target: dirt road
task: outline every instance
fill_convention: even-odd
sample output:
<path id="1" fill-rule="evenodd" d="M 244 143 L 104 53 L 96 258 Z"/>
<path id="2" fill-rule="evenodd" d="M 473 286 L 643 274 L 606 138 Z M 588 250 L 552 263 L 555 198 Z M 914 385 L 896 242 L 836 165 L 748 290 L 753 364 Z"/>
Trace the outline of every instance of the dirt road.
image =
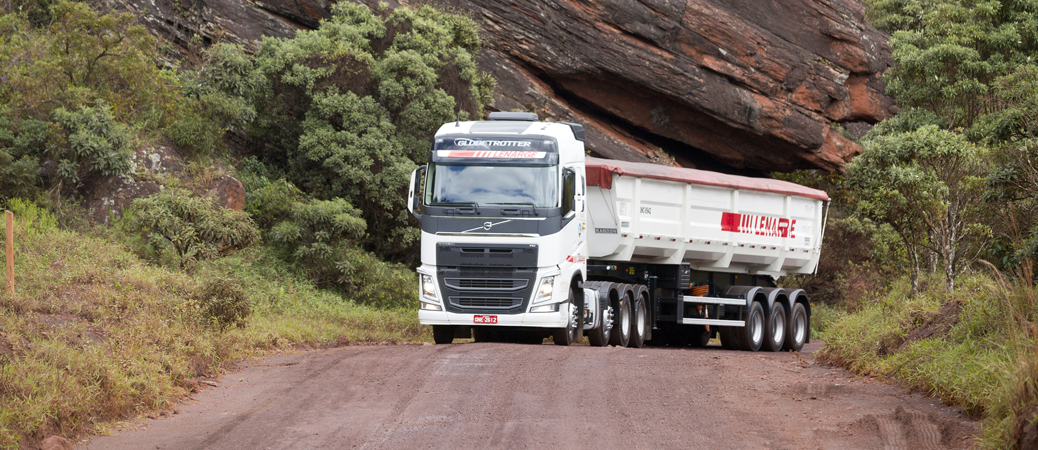
<path id="1" fill-rule="evenodd" d="M 646 449 L 655 448 L 749 449 L 766 448 L 813 449 L 917 449 L 968 448 L 977 425 L 938 401 L 875 381 L 856 379 L 839 369 L 811 364 L 811 353 L 820 344 L 810 343 L 800 358 L 790 353 L 746 353 L 711 347 L 705 349 L 560 347 L 552 345 L 467 343 L 448 345 L 351 346 L 264 359 L 225 376 L 170 417 L 136 424 L 137 429 L 92 439 L 86 449 L 211 449 L 392 448 L 532 448 Z"/>

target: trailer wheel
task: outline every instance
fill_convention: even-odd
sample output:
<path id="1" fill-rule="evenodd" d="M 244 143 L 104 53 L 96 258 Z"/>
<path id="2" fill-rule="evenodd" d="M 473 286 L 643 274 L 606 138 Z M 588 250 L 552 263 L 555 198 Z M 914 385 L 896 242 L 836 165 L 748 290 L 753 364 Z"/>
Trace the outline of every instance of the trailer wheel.
<path id="1" fill-rule="evenodd" d="M 632 303 L 630 296 L 627 292 L 624 292 L 619 301 L 617 310 L 615 314 L 613 326 L 610 335 L 609 345 L 626 347 L 629 341 L 631 332 L 631 317 L 632 313 L 631 309 Z"/>
<path id="2" fill-rule="evenodd" d="M 645 337 L 648 331 L 648 317 L 644 297 L 638 295 L 632 304 L 633 310 L 633 321 L 631 329 L 631 335 L 628 341 L 628 347 L 639 348 L 644 347 Z"/>
<path id="3" fill-rule="evenodd" d="M 806 309 L 802 303 L 795 303 L 790 313 L 787 328 L 787 332 L 783 349 L 796 351 L 799 352 L 806 341 L 808 333 L 808 319 Z"/>
<path id="4" fill-rule="evenodd" d="M 580 338 L 580 334 L 582 330 L 583 311 L 579 304 L 574 299 L 573 291 L 570 291 L 567 303 L 563 303 L 563 305 L 569 305 L 570 309 L 570 313 L 569 320 L 565 328 L 556 328 L 553 332 L 553 341 L 556 345 L 569 346 Z"/>
<path id="5" fill-rule="evenodd" d="M 787 331 L 786 328 L 786 314 L 784 306 L 777 302 L 773 304 L 770 314 L 766 315 L 765 319 L 765 332 L 764 349 L 774 352 L 782 349 Z"/>
<path id="6" fill-rule="evenodd" d="M 736 337 L 736 332 L 735 328 L 731 327 L 722 327 L 719 331 L 720 338 L 721 342 L 723 348 L 727 350 L 738 350 L 739 346 L 738 341 Z"/>
<path id="7" fill-rule="evenodd" d="M 765 335 L 765 321 L 763 309 L 759 302 L 753 301 L 750 306 L 746 318 L 744 327 L 738 329 L 736 332 L 740 350 L 757 352 L 761 347 L 763 343 Z"/>
<path id="8" fill-rule="evenodd" d="M 434 342 L 437 344 L 449 344 L 453 342 L 454 336 L 454 326 L 448 325 L 433 325 L 433 332 Z"/>

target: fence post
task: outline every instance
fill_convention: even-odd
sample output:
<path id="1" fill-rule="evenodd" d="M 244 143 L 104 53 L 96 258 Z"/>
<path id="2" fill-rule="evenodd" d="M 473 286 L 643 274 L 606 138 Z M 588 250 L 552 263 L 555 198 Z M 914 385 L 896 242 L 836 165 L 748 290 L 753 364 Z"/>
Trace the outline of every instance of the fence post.
<path id="1" fill-rule="evenodd" d="M 13 212 L 9 211 L 5 211 L 6 221 L 6 263 L 7 284 L 9 293 L 13 296 L 14 294 L 14 256 L 13 247 L 14 231 Z"/>

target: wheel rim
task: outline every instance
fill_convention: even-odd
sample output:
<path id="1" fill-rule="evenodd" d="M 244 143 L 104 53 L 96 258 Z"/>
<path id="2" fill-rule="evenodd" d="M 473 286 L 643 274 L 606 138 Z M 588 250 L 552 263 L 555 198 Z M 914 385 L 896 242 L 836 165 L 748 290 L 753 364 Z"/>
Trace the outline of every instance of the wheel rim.
<path id="1" fill-rule="evenodd" d="M 760 312 L 755 311 L 755 312 L 751 318 L 752 329 L 751 332 L 752 340 L 754 343 L 762 341 L 763 335 L 763 318 Z"/>
<path id="2" fill-rule="evenodd" d="M 636 323 L 637 328 L 638 336 L 645 336 L 645 309 L 644 302 L 639 302 L 637 310 Z"/>
<path id="3" fill-rule="evenodd" d="M 568 327 L 568 332 L 570 337 L 570 341 L 574 341 L 576 338 L 577 330 L 577 326 L 580 312 L 576 305 L 571 303 L 571 312 L 570 319 Z"/>
<path id="4" fill-rule="evenodd" d="M 606 315 L 604 316 L 602 326 L 603 330 L 603 334 L 607 339 L 613 327 L 613 320 L 614 312 L 612 306 L 608 306 L 606 310 Z"/>
<path id="5" fill-rule="evenodd" d="M 774 323 L 772 340 L 777 343 L 782 341 L 785 332 L 784 325 L 784 314 L 774 314 L 773 323 Z"/>
<path id="6" fill-rule="evenodd" d="M 806 321 L 804 315 L 798 312 L 794 318 L 795 342 L 800 343 L 805 340 L 806 332 Z"/>

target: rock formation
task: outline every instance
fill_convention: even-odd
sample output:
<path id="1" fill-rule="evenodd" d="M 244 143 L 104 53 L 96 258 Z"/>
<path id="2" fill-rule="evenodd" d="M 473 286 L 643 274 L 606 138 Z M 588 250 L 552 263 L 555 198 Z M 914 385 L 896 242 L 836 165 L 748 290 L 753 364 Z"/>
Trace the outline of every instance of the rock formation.
<path id="1" fill-rule="evenodd" d="M 884 94 L 880 75 L 891 64 L 885 36 L 865 23 L 863 5 L 853 0 L 428 0 L 469 13 L 482 26 L 486 48 L 480 65 L 498 79 L 499 87 L 491 110 L 533 110 L 545 118 L 582 122 L 588 127 L 588 148 L 597 156 L 638 161 L 674 158 L 680 165 L 727 171 L 766 172 L 806 168 L 840 170 L 861 148 L 840 133 L 836 124 L 874 123 L 895 113 L 893 101 Z M 200 0 L 187 4 L 166 0 L 111 0 L 139 15 L 155 33 L 185 47 L 197 33 L 204 43 L 219 39 L 255 46 L 262 35 L 292 36 L 297 29 L 313 27 L 328 14 L 329 4 L 321 0 Z"/>

